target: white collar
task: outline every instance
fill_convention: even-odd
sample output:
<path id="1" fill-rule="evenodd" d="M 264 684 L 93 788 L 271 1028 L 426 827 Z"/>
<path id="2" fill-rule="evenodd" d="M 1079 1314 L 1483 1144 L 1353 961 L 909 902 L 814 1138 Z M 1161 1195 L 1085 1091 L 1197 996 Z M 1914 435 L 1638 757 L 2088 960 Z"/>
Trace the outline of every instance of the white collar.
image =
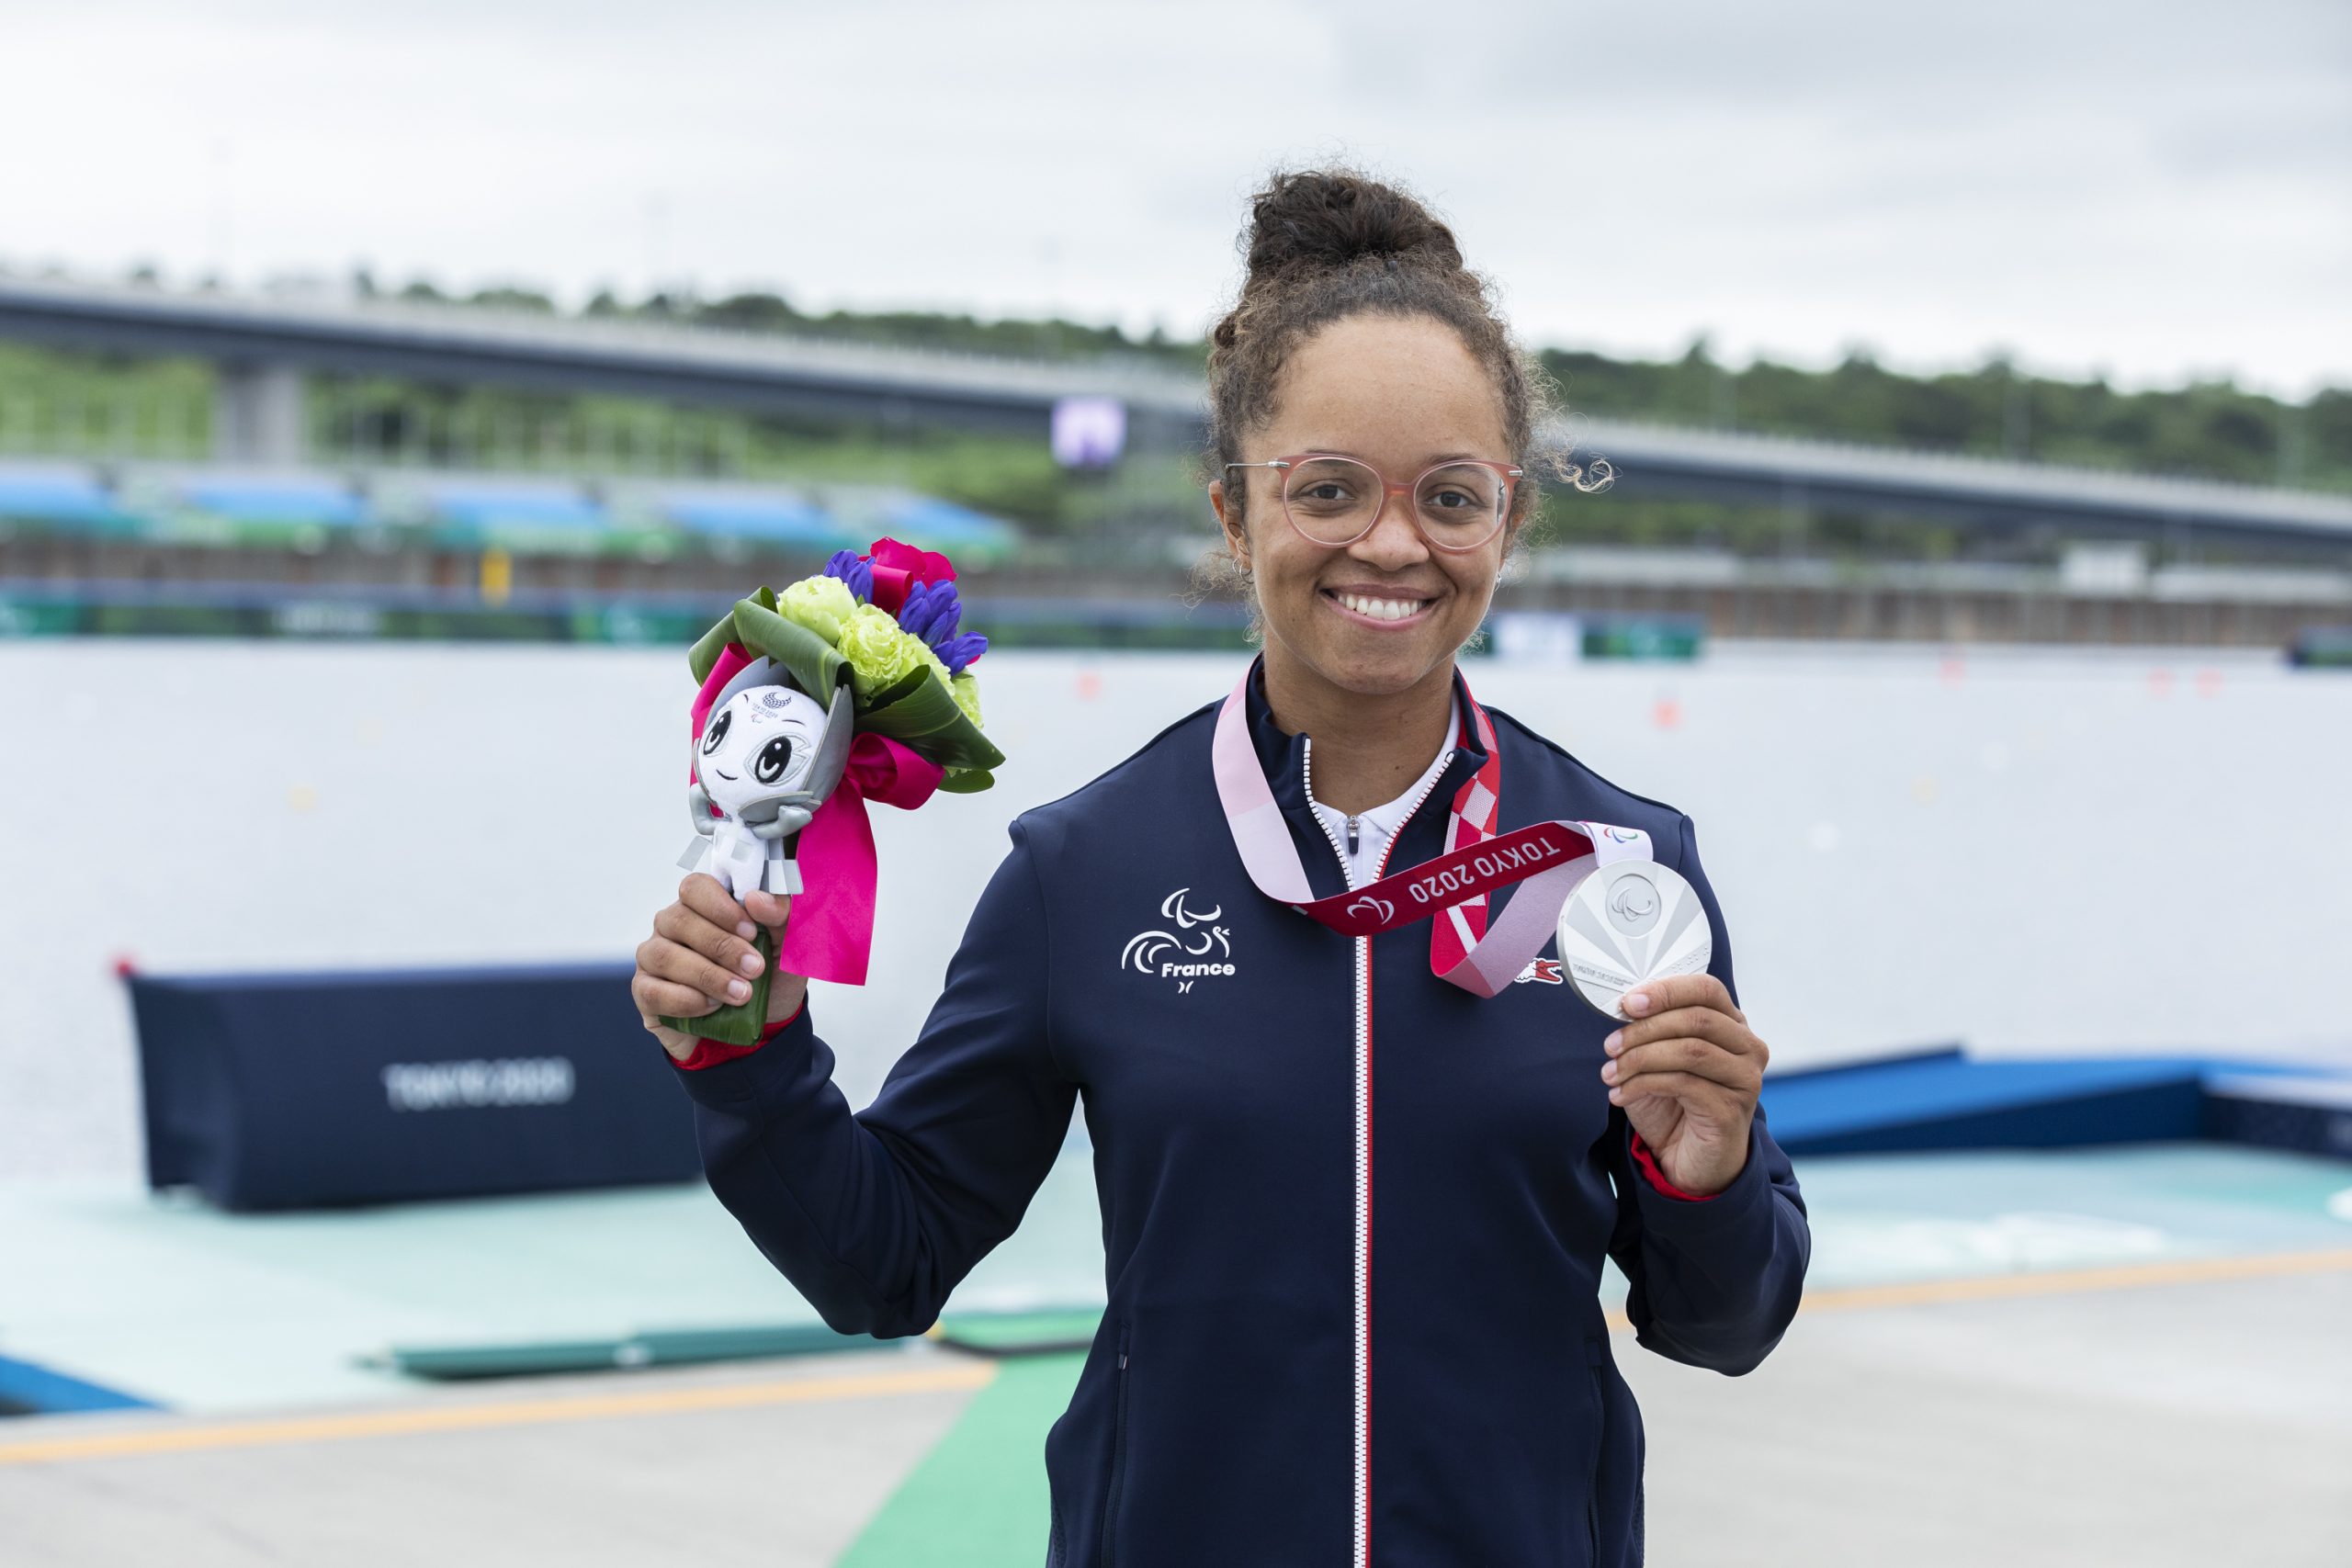
<path id="1" fill-rule="evenodd" d="M 1351 819 L 1355 827 L 1356 851 L 1348 856 L 1350 886 L 1356 886 L 1368 880 L 1411 806 L 1434 784 L 1452 758 L 1460 734 L 1461 713 L 1458 692 L 1450 700 L 1448 726 L 1443 743 L 1422 774 L 1395 799 L 1356 813 L 1353 818 L 1310 796 L 1310 805 L 1345 852 L 1347 828 Z"/>

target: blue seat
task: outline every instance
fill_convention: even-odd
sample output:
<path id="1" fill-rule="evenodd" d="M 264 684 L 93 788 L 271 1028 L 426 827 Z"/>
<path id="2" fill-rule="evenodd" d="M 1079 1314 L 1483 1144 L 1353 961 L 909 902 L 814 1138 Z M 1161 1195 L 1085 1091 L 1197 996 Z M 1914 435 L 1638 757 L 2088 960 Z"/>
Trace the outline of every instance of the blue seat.
<path id="1" fill-rule="evenodd" d="M 664 493 L 657 504 L 662 517 L 678 529 L 700 538 L 741 540 L 824 554 L 842 547 L 862 548 L 865 542 L 831 513 L 788 491 L 684 491 Z"/>
<path id="2" fill-rule="evenodd" d="M 254 478 L 221 476 L 185 480 L 177 489 L 178 499 L 185 504 L 232 522 L 272 527 L 293 526 L 347 527 L 361 524 L 368 514 L 360 498 L 345 487 L 330 479 L 315 478 Z"/>
<path id="3" fill-rule="evenodd" d="M 138 520 L 119 506 L 111 493 L 89 474 L 76 468 L 49 465 L 0 466 L 0 520 L 31 523 L 66 532 L 117 534 L 136 531 Z"/>
<path id="4" fill-rule="evenodd" d="M 435 542 L 463 547 L 499 547 L 526 551 L 595 551 L 614 547 L 617 538 L 610 513 L 579 489 L 560 484 L 458 484 L 428 485 L 424 491 L 429 533 Z"/>

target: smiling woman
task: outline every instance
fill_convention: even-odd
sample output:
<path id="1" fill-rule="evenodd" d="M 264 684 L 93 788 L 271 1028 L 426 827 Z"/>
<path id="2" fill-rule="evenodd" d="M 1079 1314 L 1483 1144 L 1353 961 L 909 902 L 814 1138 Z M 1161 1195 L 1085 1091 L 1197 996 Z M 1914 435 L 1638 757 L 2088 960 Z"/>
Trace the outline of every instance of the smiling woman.
<path id="1" fill-rule="evenodd" d="M 1350 170 L 1278 174 L 1254 201 L 1241 296 L 1213 332 L 1206 480 L 1226 542 L 1202 567 L 1204 582 L 1242 590 L 1268 649 L 1266 679 L 1276 708 L 1308 721 L 1335 704 L 1394 716 L 1432 752 L 1443 737 L 1452 660 L 1484 620 L 1498 575 L 1539 504 L 1538 474 L 1547 469 L 1581 490 L 1608 484 L 1606 464 L 1582 468 L 1535 442 L 1556 406 L 1548 377 L 1495 312 L 1487 281 L 1465 266 L 1453 232 L 1408 194 Z M 1360 779 L 1355 758 L 1328 760 L 1318 797 L 1336 805 L 1388 799 L 1397 777 Z"/>
<path id="2" fill-rule="evenodd" d="M 925 1026 L 865 1111 L 848 1111 L 795 976 L 777 976 L 762 1041 L 725 1050 L 669 1034 L 715 1191 L 835 1329 L 897 1337 L 927 1329 L 960 1279 L 1018 1224 L 1083 1100 L 1104 1220 L 1107 1308 L 1069 1407 L 1045 1443 L 1051 1506 L 1039 1542 L 1055 1568 L 1167 1568 L 1203 1563 L 1632 1565 L 1643 1557 L 1640 1415 L 1613 1363 L 1599 1293 L 1605 1258 L 1633 1281 L 1626 1312 L 1649 1349 L 1732 1374 L 1757 1365 L 1793 1315 L 1810 1245 L 1796 1181 L 1756 1106 L 1767 1050 L 1735 1001 L 1728 942 L 1687 815 L 1624 790 L 1472 695 L 1456 665 L 1533 510 L 1544 389 L 1442 225 L 1402 192 L 1346 170 L 1279 175 L 1255 200 L 1241 300 L 1216 331 L 1208 499 L 1263 629 L 1263 655 L 1233 685 L 1101 777 L 1018 818 Z M 1553 929 L 1570 890 L 1611 863 L 1687 881 L 1709 937 L 1707 967 L 1633 985 L 1615 1018 L 1565 982 Z M 640 985 L 721 990 L 789 901 L 692 876 L 639 952 Z"/>

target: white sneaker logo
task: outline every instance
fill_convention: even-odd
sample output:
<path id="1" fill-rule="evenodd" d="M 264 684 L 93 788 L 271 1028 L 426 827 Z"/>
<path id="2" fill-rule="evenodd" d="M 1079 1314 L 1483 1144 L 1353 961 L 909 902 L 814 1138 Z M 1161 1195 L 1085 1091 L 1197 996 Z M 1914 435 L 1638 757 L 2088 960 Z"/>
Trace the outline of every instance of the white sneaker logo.
<path id="1" fill-rule="evenodd" d="M 1120 965 L 1145 975 L 1177 980 L 1179 993 L 1189 992 L 1195 977 L 1234 975 L 1227 929 L 1213 923 L 1222 916 L 1221 905 L 1205 912 L 1195 912 L 1184 902 L 1190 888 L 1181 886 L 1161 902 L 1160 913 L 1176 930 L 1149 929 L 1138 933 L 1125 944 Z"/>

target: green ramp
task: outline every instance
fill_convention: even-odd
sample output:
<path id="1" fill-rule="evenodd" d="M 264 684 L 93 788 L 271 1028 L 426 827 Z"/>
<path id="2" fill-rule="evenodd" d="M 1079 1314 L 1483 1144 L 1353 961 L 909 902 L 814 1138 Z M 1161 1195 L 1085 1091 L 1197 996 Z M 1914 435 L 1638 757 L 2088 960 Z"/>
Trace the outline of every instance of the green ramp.
<path id="1" fill-rule="evenodd" d="M 1067 1407 L 1085 1358 L 1084 1351 L 1009 1357 L 999 1362 L 998 1376 L 973 1397 L 961 1417 L 916 1468 L 836 1564 L 836 1568 L 934 1568 L 950 1562 L 961 1568 L 1035 1568 L 1046 1557 L 1051 1525 L 1043 1443 L 1050 1426 Z"/>

